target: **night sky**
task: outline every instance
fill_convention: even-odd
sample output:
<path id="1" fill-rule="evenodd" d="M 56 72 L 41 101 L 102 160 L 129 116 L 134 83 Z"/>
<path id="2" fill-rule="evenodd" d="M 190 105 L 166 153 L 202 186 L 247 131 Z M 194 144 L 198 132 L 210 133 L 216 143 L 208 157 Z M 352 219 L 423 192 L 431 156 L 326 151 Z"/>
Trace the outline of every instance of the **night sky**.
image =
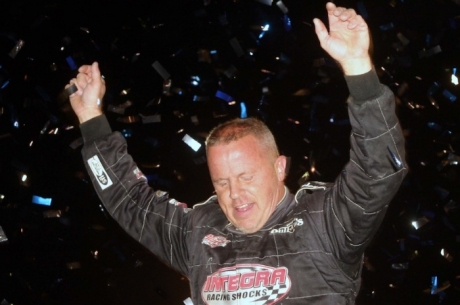
<path id="1" fill-rule="evenodd" d="M 77 119 L 72 111 L 64 88 L 80 65 L 98 61 L 108 88 L 102 105 L 113 129 L 123 133 L 131 153 L 153 188 L 169 191 L 171 196 L 191 206 L 208 198 L 212 192 L 203 146 L 206 135 L 216 124 L 235 117 L 253 116 L 262 119 L 274 133 L 281 153 L 289 157 L 289 170 L 286 183 L 293 193 L 305 181 L 333 181 L 348 159 L 350 129 L 346 102 L 348 91 L 339 66 L 320 48 L 311 21 L 315 16 L 326 22 L 325 1 L 302 0 L 260 1 L 253 0 L 77 1 L 33 1 L 2 1 L 0 5 L 0 304 L 140 304 L 181 304 L 189 295 L 188 280 L 167 267 L 123 232 L 101 206 L 84 167 L 81 152 L 82 142 Z M 366 20 L 371 30 L 374 45 L 372 55 L 379 79 L 395 93 L 398 115 L 406 138 L 409 173 L 390 206 L 384 222 L 367 251 L 362 275 L 363 281 L 357 304 L 460 304 L 460 87 L 455 81 L 460 72 L 460 0 L 379 0 L 343 1 L 334 3 L 356 9 Z M 196 152 L 182 140 L 186 134 L 202 146 Z M 37 198 L 43 198 L 49 205 L 37 204 Z"/>

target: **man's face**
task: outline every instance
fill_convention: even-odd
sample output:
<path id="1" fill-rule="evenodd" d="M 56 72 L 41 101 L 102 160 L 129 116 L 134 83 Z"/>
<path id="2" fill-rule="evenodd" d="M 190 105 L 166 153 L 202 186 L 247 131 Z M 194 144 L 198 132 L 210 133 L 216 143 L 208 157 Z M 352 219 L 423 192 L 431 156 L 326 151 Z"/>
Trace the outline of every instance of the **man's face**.
<path id="1" fill-rule="evenodd" d="M 280 156 L 274 160 L 269 155 L 251 134 L 236 141 L 223 145 L 209 146 L 207 154 L 210 173 L 220 206 L 230 222 L 245 233 L 254 233 L 263 227 L 284 195 L 284 183 L 286 160 L 284 156 Z"/>

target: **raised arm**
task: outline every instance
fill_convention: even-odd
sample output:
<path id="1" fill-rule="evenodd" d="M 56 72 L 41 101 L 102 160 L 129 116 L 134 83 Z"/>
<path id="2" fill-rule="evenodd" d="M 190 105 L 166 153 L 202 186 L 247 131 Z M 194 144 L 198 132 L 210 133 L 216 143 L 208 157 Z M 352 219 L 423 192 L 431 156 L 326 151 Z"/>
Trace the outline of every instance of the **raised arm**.
<path id="1" fill-rule="evenodd" d="M 316 33 L 323 49 L 340 64 L 344 72 L 349 91 L 348 107 L 351 126 L 350 147 L 350 159 L 336 180 L 332 189 L 328 191 L 326 203 L 324 207 L 325 225 L 333 251 L 345 270 L 352 271 L 352 275 L 359 270 L 363 252 L 380 226 L 388 206 L 396 193 L 407 171 L 405 161 L 404 138 L 395 111 L 395 103 L 392 91 L 386 86 L 380 83 L 375 71 L 369 54 L 370 44 L 370 37 L 367 24 L 354 10 L 337 7 L 329 2 L 326 7 L 328 12 L 329 32 L 320 20 L 314 19 Z"/>
<path id="2" fill-rule="evenodd" d="M 160 258 L 182 273 L 187 274 L 187 257 L 184 234 L 189 215 L 183 205 L 173 199 L 168 198 L 167 192 L 156 191 L 149 186 L 147 179 L 142 173 L 128 152 L 126 141 L 120 132 L 113 132 L 106 117 L 103 113 L 101 102 L 106 90 L 105 82 L 102 77 L 97 62 L 90 65 L 80 66 L 78 75 L 70 81 L 66 88 L 74 85 L 79 89 L 69 96 L 72 107 L 80 122 L 80 128 L 84 142 L 82 153 L 85 165 L 96 192 L 108 212 L 126 232 Z"/>

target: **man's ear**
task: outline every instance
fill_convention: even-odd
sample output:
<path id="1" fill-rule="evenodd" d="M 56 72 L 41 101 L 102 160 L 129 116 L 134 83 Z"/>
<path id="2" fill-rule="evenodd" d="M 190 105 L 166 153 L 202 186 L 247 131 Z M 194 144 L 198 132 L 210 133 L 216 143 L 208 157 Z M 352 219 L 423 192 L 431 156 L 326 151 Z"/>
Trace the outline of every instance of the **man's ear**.
<path id="1" fill-rule="evenodd" d="M 284 181 L 284 180 L 286 176 L 286 165 L 287 163 L 286 156 L 281 155 L 279 156 L 278 156 L 275 162 L 275 168 L 277 176 L 279 181 Z"/>

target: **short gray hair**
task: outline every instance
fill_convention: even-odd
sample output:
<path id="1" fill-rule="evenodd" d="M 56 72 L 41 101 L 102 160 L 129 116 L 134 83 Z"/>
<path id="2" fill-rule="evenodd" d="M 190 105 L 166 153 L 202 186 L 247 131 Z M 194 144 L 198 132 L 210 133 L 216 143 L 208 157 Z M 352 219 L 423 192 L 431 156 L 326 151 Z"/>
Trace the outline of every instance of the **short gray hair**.
<path id="1" fill-rule="evenodd" d="M 238 118 L 224 122 L 212 129 L 206 139 L 206 150 L 210 147 L 218 145 L 225 145 L 238 140 L 248 135 L 254 136 L 274 160 L 280 155 L 273 135 L 267 125 L 259 119 L 250 117 L 252 118 L 242 119 Z"/>

